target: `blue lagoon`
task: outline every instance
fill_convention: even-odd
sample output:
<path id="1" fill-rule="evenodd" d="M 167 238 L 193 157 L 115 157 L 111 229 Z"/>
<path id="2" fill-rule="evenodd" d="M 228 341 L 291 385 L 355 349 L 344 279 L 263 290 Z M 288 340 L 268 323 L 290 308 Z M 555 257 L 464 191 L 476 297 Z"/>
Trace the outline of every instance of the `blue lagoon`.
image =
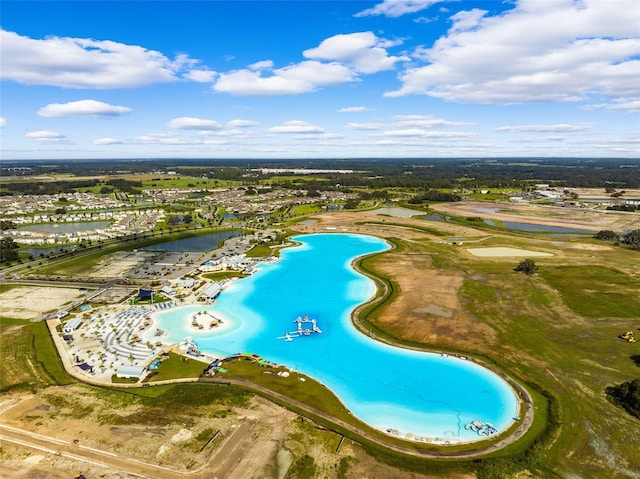
<path id="1" fill-rule="evenodd" d="M 155 319 L 158 327 L 166 331 L 164 342 L 175 343 L 190 335 L 200 350 L 218 357 L 230 356 L 242 352 L 257 354 L 269 361 L 286 365 L 321 382 L 333 391 L 357 418 L 380 430 L 433 442 L 475 441 L 483 437 L 465 425 L 476 421 L 492 424 L 498 431 L 505 430 L 518 414 L 518 399 L 509 384 L 495 373 L 471 361 L 451 356 L 405 349 L 384 344 L 357 330 L 351 322 L 351 314 L 356 307 L 373 297 L 376 291 L 374 281 L 353 270 L 352 263 L 358 257 L 387 250 L 390 246 L 379 238 L 349 234 L 316 234 L 294 237 L 299 245 L 283 250 L 280 262 L 262 266 L 254 275 L 234 282 L 220 295 L 216 304 L 207 307 L 212 313 L 230 323 L 224 329 L 195 331 L 189 327 L 191 315 L 204 307 L 194 306 L 158 313 Z M 306 314 L 315 319 L 322 332 L 285 339 L 286 333 L 297 330 L 295 319 Z"/>

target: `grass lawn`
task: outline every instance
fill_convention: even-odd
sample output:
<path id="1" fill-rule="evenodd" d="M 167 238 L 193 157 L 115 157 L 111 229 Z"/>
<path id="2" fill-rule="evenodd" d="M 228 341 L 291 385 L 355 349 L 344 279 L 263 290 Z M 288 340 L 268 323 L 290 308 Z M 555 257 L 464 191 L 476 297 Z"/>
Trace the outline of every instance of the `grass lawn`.
<path id="1" fill-rule="evenodd" d="M 301 215 L 306 215 L 320 212 L 322 211 L 322 207 L 316 204 L 305 204 L 296 206 L 292 209 L 291 214 L 296 216 Z"/>
<path id="2" fill-rule="evenodd" d="M 268 245 L 260 244 L 256 244 L 246 253 L 246 257 L 259 258 L 265 258 L 271 256 L 273 250 Z"/>
<path id="3" fill-rule="evenodd" d="M 45 322 L 31 322 L 24 320 L 5 318 L 0 318 L 0 349 L 1 353 L 0 368 L 0 391 L 19 390 L 28 390 L 35 391 L 50 385 L 59 384 L 63 385 L 75 382 L 63 369 Z"/>
<path id="4" fill-rule="evenodd" d="M 169 358 L 162 361 L 157 369 L 157 373 L 148 379 L 149 382 L 180 378 L 190 378 L 199 377 L 208 366 L 204 363 L 195 359 L 189 358 L 170 352 L 169 354 Z"/>
<path id="5" fill-rule="evenodd" d="M 221 281 L 226 279 L 237 278 L 243 278 L 249 275 L 236 271 L 221 271 L 217 272 L 206 273 L 202 274 L 202 277 L 215 281 Z"/>
<path id="6" fill-rule="evenodd" d="M 633 278 L 620 271 L 610 268 L 598 266 L 559 266 L 554 268 L 546 266 L 539 271 L 540 275 L 555 289 L 560 293 L 567 306 L 580 315 L 591 318 L 617 317 L 622 318 L 640 318 L 640 279 Z M 638 260 L 640 265 L 640 256 Z"/>

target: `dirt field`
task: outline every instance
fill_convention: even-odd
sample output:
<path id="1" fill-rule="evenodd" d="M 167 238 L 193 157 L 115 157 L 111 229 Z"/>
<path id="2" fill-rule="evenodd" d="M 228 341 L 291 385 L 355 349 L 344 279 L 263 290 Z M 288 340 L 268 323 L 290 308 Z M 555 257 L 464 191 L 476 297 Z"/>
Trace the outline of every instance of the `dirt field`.
<path id="1" fill-rule="evenodd" d="M 0 294 L 0 308 L 3 316 L 19 319 L 34 319 L 39 318 L 42 314 L 54 311 L 60 308 L 67 303 L 79 298 L 85 294 L 76 289 L 64 288 L 38 287 L 23 286 L 13 288 Z"/>
<path id="2" fill-rule="evenodd" d="M 431 206 L 432 210 L 462 216 L 479 216 L 483 218 L 502 221 L 529 222 L 543 225 L 581 229 L 599 231 L 597 230 L 610 229 L 616 231 L 628 231 L 640 228 L 640 215 L 627 214 L 622 212 L 553 206 L 524 204 L 488 203 L 483 202 L 464 201 L 464 202 L 436 204 Z"/>
<path id="3" fill-rule="evenodd" d="M 402 477 L 429 479 L 428 475 L 416 474 L 405 475 L 397 469 L 378 463 L 347 440 L 336 450 L 341 437 L 259 397 L 253 397 L 245 407 L 232 407 L 215 405 L 203 406 L 185 422 L 174 416 L 168 420 L 145 418 L 141 406 L 111 403 L 96 391 L 82 386 L 72 386 L 67 388 L 51 387 L 36 396 L 28 395 L 5 396 L 0 404 L 0 435 L 12 436 L 13 428 L 21 429 L 26 443 L 39 444 L 39 448 L 18 446 L 13 441 L 3 441 L 0 457 L 3 473 L 17 479 L 48 478 L 69 478 L 81 473 L 86 477 L 125 478 L 139 477 L 211 479 L 260 478 L 282 479 L 294 462 L 306 456 L 313 458 L 317 477 L 335 478 L 337 466 L 343 458 L 349 458 L 352 472 L 347 477 L 386 479 Z M 133 417 L 125 424 L 109 424 L 108 418 L 114 414 Z M 138 421 L 134 418 L 137 410 L 141 415 Z M 462 479 L 467 476 L 453 476 Z"/>
<path id="4" fill-rule="evenodd" d="M 100 262 L 91 272 L 91 276 L 103 278 L 116 278 L 122 276 L 133 268 L 145 263 L 151 258 L 158 255 L 157 253 L 141 251 L 121 251 L 109 255 L 104 258 Z"/>

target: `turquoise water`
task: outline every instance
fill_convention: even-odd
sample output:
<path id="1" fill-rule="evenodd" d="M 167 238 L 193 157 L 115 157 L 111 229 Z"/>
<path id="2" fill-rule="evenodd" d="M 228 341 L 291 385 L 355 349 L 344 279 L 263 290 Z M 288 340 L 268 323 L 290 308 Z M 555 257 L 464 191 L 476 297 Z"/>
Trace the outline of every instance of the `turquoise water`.
<path id="1" fill-rule="evenodd" d="M 499 431 L 508 426 L 517 413 L 518 405 L 515 394 L 505 381 L 492 372 L 470 361 L 428 353 L 401 349 L 380 343 L 356 330 L 351 323 L 350 314 L 354 308 L 376 294 L 373 281 L 351 269 L 351 260 L 366 254 L 384 251 L 390 247 L 385 241 L 370 236 L 343 234 L 316 234 L 295 237 L 301 246 L 284 249 L 279 263 L 266 265 L 254 275 L 234 282 L 220 295 L 216 304 L 207 308 L 233 324 L 218 332 L 210 330 L 194 331 L 189 327 L 191 315 L 204 307 L 192 306 L 156 314 L 157 327 L 167 331 L 164 341 L 177 342 L 190 335 L 201 350 L 218 357 L 243 352 L 255 353 L 270 361 L 286 365 L 320 381 L 336 393 L 353 414 L 372 426 L 381 430 L 396 429 L 403 435 L 409 433 L 435 440 L 466 441 L 479 439 L 478 434 L 463 427 L 474 420 L 492 423 Z M 316 320 L 323 333 L 299 337 L 290 342 L 279 338 L 296 329 L 295 318 L 305 314 Z"/>

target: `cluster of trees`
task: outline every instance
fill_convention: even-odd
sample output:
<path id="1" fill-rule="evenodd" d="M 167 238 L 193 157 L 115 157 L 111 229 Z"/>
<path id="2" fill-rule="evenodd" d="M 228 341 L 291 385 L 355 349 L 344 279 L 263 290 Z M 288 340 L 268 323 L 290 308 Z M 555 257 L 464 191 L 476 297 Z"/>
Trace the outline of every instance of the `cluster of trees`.
<path id="1" fill-rule="evenodd" d="M 169 215 L 167 221 L 167 225 L 170 226 L 176 226 L 182 224 L 189 224 L 193 222 L 193 219 L 191 214 L 186 214 L 184 215 Z"/>
<path id="2" fill-rule="evenodd" d="M 0 240 L 0 263 L 9 263 L 15 261 L 19 259 L 18 251 L 18 246 L 12 238 L 4 238 Z"/>
<path id="3" fill-rule="evenodd" d="M 65 180 L 45 182 L 5 182 L 2 187 L 7 189 L 10 195 L 26 194 L 31 195 L 51 195 L 72 192 L 77 189 L 93 187 L 98 184 L 98 179 L 91 179 L 89 180 Z"/>
<path id="4" fill-rule="evenodd" d="M 139 181 L 133 181 L 117 178 L 111 179 L 106 182 L 106 184 L 111 186 L 116 189 L 122 192 L 133 193 L 139 192 L 142 187 L 142 183 Z"/>
<path id="5" fill-rule="evenodd" d="M 245 160 L 181 159 L 153 159 L 137 161 L 111 159 L 103 160 L 28 162 L 23 160 L 19 163 L 6 162 L 6 169 L 0 172 L 10 171 L 11 166 L 29 167 L 31 175 L 59 173 L 81 176 L 119 175 L 171 170 L 185 176 L 256 183 L 270 178 L 274 187 L 285 187 L 294 185 L 300 189 L 313 182 L 322 189 L 317 183 L 321 182 L 332 188 L 339 184 L 341 188 L 366 187 L 373 189 L 398 188 L 428 189 L 457 187 L 462 184 L 469 189 L 502 187 L 526 190 L 545 178 L 558 178 L 548 182 L 553 186 L 582 187 L 606 187 L 611 192 L 640 187 L 640 168 L 629 164 L 629 160 L 605 158 L 597 159 L 538 158 L 464 159 L 423 158 L 389 159 L 370 158 L 366 159 Z M 68 180 L 45 183 L 6 182 L 9 195 L 13 192 L 42 194 L 69 191 L 73 182 L 76 187 L 94 186 L 97 180 Z M 293 180 L 279 173 L 260 175 L 251 170 L 258 167 L 271 168 L 304 168 L 354 170 L 353 174 L 329 172 Z M 108 183 L 127 192 L 138 186 L 123 180 L 113 180 Z"/>
<path id="6" fill-rule="evenodd" d="M 461 201 L 462 198 L 458 195 L 453 194 L 440 191 L 436 190 L 427 190 L 424 194 L 414 197 L 408 201 L 411 204 L 420 204 L 426 201 L 443 202 L 450 202 Z"/>
<path id="7" fill-rule="evenodd" d="M 631 381 L 625 382 L 619 385 L 606 388 L 606 392 L 613 402 L 624 408 L 627 412 L 640 419 L 640 379 L 636 379 Z"/>
<path id="8" fill-rule="evenodd" d="M 13 221 L 5 220 L 0 220 L 0 230 L 5 231 L 3 230 L 8 230 L 15 229 L 16 227 L 15 223 L 11 222 Z"/>
<path id="9" fill-rule="evenodd" d="M 623 235 L 621 235 L 611 230 L 602 230 L 598 232 L 593 237 L 600 240 L 615 242 L 613 243 L 620 243 L 629 245 L 631 249 L 640 250 L 640 229 L 636 229 L 638 230 L 633 230 Z"/>
<path id="10" fill-rule="evenodd" d="M 533 260 L 529 259 L 525 259 L 518 264 L 514 270 L 518 272 L 521 272 L 528 275 L 533 275 L 537 273 L 538 267 Z"/>
<path id="11" fill-rule="evenodd" d="M 620 205 L 615 205 L 607 206 L 606 208 L 607 210 L 624 211 L 631 212 L 640 211 L 640 205 L 626 204 L 618 204 Z"/>

